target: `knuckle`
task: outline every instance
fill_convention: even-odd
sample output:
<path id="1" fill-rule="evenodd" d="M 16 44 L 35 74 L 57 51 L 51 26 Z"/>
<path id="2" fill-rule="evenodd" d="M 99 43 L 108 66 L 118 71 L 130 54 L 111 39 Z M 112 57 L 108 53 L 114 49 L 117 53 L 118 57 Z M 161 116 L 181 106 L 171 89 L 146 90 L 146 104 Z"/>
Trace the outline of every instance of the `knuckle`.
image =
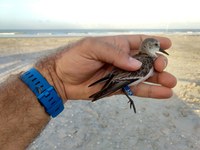
<path id="1" fill-rule="evenodd" d="M 96 44 L 98 40 L 96 37 L 86 37 L 82 39 L 82 40 L 85 45 L 90 46 Z"/>

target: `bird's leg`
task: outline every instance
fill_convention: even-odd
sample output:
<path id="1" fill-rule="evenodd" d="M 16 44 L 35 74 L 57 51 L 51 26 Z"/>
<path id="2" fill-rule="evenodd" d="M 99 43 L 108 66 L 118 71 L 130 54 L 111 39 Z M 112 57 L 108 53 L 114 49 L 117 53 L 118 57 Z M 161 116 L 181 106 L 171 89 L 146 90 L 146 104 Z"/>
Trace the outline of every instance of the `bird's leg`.
<path id="1" fill-rule="evenodd" d="M 136 108 L 133 100 L 128 96 L 126 92 L 125 93 L 125 94 L 129 100 L 128 103 L 130 103 L 130 110 L 131 108 L 132 106 L 134 111 L 136 114 Z"/>
<path id="2" fill-rule="evenodd" d="M 136 114 L 136 108 L 134 102 L 129 96 L 129 95 L 132 96 L 133 94 L 129 87 L 130 86 L 126 86 L 122 88 L 122 90 L 129 100 L 128 103 L 130 103 L 130 110 L 132 106 L 134 111 Z"/>

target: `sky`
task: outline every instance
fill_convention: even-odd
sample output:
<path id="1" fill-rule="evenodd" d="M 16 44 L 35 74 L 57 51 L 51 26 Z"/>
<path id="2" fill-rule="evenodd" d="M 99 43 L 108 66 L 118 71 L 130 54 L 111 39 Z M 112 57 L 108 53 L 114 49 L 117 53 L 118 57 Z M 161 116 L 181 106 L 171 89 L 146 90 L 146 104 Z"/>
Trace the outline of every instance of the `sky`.
<path id="1" fill-rule="evenodd" d="M 200 28 L 200 11 L 199 7 L 200 1 L 198 0 L 164 0 L 166 1 L 158 0 L 0 0 L 0 29 L 65 29 L 88 28 L 111 28 L 113 29 L 118 28 L 122 29 L 129 28 L 160 28 L 164 29 L 169 28 Z"/>

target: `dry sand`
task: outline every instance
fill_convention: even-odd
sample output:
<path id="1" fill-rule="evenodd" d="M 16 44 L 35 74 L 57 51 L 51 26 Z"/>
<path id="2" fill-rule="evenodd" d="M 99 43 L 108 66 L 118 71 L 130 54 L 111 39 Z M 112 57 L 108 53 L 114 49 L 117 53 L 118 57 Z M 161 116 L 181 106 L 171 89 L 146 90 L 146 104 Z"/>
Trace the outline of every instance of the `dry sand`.
<path id="1" fill-rule="evenodd" d="M 130 149 L 139 150 L 199 150 L 200 148 L 200 62 L 200 36 L 180 35 L 164 35 L 172 39 L 173 45 L 170 51 L 169 62 L 167 70 L 173 73 L 178 78 L 178 83 L 174 90 L 174 95 L 171 99 L 167 100 L 143 99 L 145 98 L 134 97 L 138 113 L 136 114 L 130 109 L 125 96 L 115 96 L 98 101 L 94 103 L 83 101 L 70 101 L 66 103 L 64 112 L 55 119 L 52 119 L 48 125 L 37 139 L 30 145 L 29 150 L 51 150 L 55 149 L 64 150 L 100 150 L 104 149 L 109 150 L 132 150 Z M 39 57 L 46 55 L 54 48 L 77 39 L 78 38 L 0 38 L 0 81 L 3 81 L 10 74 L 29 67 Z"/>

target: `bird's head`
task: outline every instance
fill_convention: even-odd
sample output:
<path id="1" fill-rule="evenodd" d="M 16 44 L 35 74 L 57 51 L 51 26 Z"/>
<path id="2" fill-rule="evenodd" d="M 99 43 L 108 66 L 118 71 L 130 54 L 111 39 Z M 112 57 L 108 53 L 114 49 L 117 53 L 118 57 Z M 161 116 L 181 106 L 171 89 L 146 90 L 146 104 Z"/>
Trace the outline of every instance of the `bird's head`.
<path id="1" fill-rule="evenodd" d="M 169 55 L 167 52 L 160 48 L 160 42 L 157 40 L 153 38 L 146 38 L 142 43 L 140 49 L 142 53 L 145 53 L 153 57 L 157 57 L 157 54 L 161 52 L 162 53 Z"/>

